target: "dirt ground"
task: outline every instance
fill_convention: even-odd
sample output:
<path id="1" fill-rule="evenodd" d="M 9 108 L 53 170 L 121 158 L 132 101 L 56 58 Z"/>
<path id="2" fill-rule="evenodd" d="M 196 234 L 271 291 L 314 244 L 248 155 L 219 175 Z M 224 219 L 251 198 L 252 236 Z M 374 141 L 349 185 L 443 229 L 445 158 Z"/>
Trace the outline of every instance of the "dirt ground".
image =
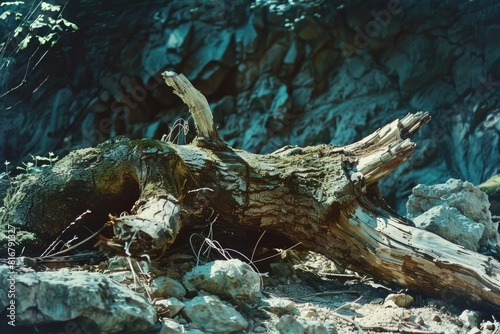
<path id="1" fill-rule="evenodd" d="M 452 304 L 443 299 L 433 299 L 407 291 L 385 282 L 374 281 L 371 277 L 364 276 L 344 270 L 323 256 L 311 251 L 284 251 L 266 264 L 269 272 L 260 271 L 262 278 L 262 288 L 256 302 L 244 302 L 234 306 L 249 322 L 249 329 L 235 334 L 263 333 L 280 334 L 366 333 L 449 334 L 461 333 L 476 334 L 500 334 L 499 317 L 484 309 L 476 315 L 477 320 L 471 324 L 461 314 L 468 306 Z M 134 281 L 126 260 L 122 258 L 93 265 L 73 266 L 71 270 L 85 270 L 102 273 L 138 292 L 147 295 L 148 284 L 146 279 Z M 184 274 L 196 265 L 196 257 L 187 253 L 178 253 L 164 259 L 159 263 L 146 264 L 148 279 L 166 275 L 181 282 Z M 392 294 L 400 294 L 414 300 L 407 306 L 400 307 L 385 299 Z M 303 332 L 282 325 L 285 320 L 299 319 L 306 324 Z M 196 328 L 179 315 L 173 319 L 184 325 L 185 329 Z M 155 328 L 143 333 L 147 334 L 168 333 L 161 331 L 161 323 Z M 59 269 L 60 266 L 51 265 L 47 270 Z"/>
<path id="2" fill-rule="evenodd" d="M 498 330 L 498 326 L 491 314 L 483 311 L 477 325 L 465 323 L 458 317 L 465 309 L 438 299 L 427 298 L 399 288 L 375 281 L 369 277 L 347 272 L 340 274 L 323 269 L 335 268 L 333 263 L 319 254 L 307 253 L 303 258 L 304 262 L 290 266 L 295 272 L 290 276 L 280 276 L 273 273 L 264 286 L 263 292 L 274 298 L 285 298 L 293 301 L 296 310 L 292 311 L 297 316 L 318 321 L 328 327 L 336 329 L 338 333 L 429 333 L 493 333 Z M 400 293 L 411 296 L 415 299 L 406 307 L 400 307 L 384 301 L 387 296 L 395 293 Z M 275 325 L 278 320 L 278 316 L 272 315 L 269 319 L 262 322 L 258 328 L 264 327 L 266 331 L 258 329 L 263 333 L 278 333 Z M 481 332 L 477 326 L 485 328 Z"/>
<path id="3" fill-rule="evenodd" d="M 470 323 L 460 314 L 467 309 L 467 305 L 458 305 L 447 302 L 445 295 L 442 299 L 435 299 L 416 294 L 385 282 L 376 282 L 372 278 L 344 270 L 323 256 L 312 252 L 286 251 L 268 263 L 270 269 L 268 273 L 261 272 L 263 279 L 260 299 L 256 304 L 240 305 L 236 307 L 249 322 L 250 326 L 244 333 L 267 333 L 276 334 L 281 332 L 276 328 L 281 318 L 287 316 L 304 320 L 312 325 L 303 333 L 325 333 L 320 328 L 326 328 L 328 333 L 381 333 L 444 334 L 467 333 L 496 334 L 500 333 L 500 325 L 497 317 L 486 309 L 477 314 L 477 323 Z M 194 265 L 193 258 L 185 254 L 185 262 L 176 265 L 176 270 L 165 273 L 173 278 L 178 279 Z M 384 302 L 389 294 L 401 294 L 412 297 L 413 301 L 408 306 L 400 307 L 389 301 Z M 295 332 L 282 330 L 282 333 L 294 334 Z M 314 327 L 320 323 L 323 327 Z M 471 312 L 476 311 L 470 307 Z"/>

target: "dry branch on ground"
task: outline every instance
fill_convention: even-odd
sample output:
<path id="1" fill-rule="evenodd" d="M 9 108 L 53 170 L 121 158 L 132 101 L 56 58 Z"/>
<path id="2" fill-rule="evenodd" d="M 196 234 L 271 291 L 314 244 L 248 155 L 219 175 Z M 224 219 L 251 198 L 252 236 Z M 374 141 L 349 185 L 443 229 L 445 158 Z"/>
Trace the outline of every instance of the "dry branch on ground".
<path id="1" fill-rule="evenodd" d="M 219 215 L 218 225 L 235 226 L 244 230 L 270 231 L 281 234 L 311 250 L 321 253 L 350 269 L 389 281 L 427 295 L 461 298 L 485 307 L 500 308 L 500 263 L 492 258 L 473 252 L 447 241 L 432 233 L 415 228 L 412 222 L 397 215 L 385 203 L 378 189 L 378 181 L 410 158 L 415 145 L 409 138 L 430 120 L 428 113 L 419 112 L 394 121 L 358 142 L 342 147 L 327 145 L 304 147 L 285 147 L 271 154 L 259 155 L 229 147 L 218 135 L 207 100 L 183 75 L 166 72 L 163 77 L 189 107 L 197 126 L 197 137 L 190 145 L 180 145 L 154 140 L 112 140 L 93 148 L 75 151 L 54 165 L 53 169 L 32 177 L 21 185 L 13 200 L 16 208 L 4 217 L 11 223 L 44 238 L 52 238 L 62 231 L 67 223 L 87 208 L 93 211 L 94 219 L 103 223 L 110 212 L 108 223 L 113 229 L 113 235 L 101 238 L 100 245 L 105 249 L 124 255 L 153 258 L 158 257 L 174 242 L 180 230 L 204 223 L 215 214 Z M 128 215 L 120 215 L 120 211 L 127 211 Z"/>

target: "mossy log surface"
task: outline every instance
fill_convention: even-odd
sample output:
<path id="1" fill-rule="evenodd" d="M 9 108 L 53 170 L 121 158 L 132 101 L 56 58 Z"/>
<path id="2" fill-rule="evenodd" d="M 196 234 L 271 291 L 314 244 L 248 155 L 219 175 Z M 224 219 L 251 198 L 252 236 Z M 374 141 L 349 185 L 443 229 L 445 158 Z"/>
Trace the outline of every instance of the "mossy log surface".
<path id="1" fill-rule="evenodd" d="M 395 214 L 385 203 L 378 189 L 378 181 L 408 159 L 415 145 L 409 138 L 430 119 L 427 113 L 419 112 L 390 123 L 357 143 L 342 147 L 323 145 L 308 147 L 285 147 L 271 154 L 259 155 L 229 147 L 218 135 L 206 100 L 183 76 L 169 72 L 163 76 L 190 107 L 197 126 L 197 138 L 189 145 L 180 145 L 149 139 L 140 140 L 114 139 L 96 147 L 74 151 L 45 172 L 30 177 L 22 183 L 12 200 L 11 209 L 2 217 L 2 221 L 34 234 L 42 241 L 54 240 L 79 214 L 88 209 L 94 212 L 90 222 L 94 229 L 106 223 L 113 228 L 114 234 L 108 238 L 101 237 L 99 243 L 103 249 L 134 257 L 159 257 L 172 244 L 181 229 L 205 222 L 216 213 L 225 222 L 246 230 L 269 231 L 283 235 L 309 249 L 325 255 L 347 268 L 407 287 L 414 291 L 440 298 L 460 299 L 500 311 L 500 262 L 465 249 L 429 232 L 414 227 L 413 223 Z M 33 244 L 30 250 L 37 253 L 41 245 Z"/>

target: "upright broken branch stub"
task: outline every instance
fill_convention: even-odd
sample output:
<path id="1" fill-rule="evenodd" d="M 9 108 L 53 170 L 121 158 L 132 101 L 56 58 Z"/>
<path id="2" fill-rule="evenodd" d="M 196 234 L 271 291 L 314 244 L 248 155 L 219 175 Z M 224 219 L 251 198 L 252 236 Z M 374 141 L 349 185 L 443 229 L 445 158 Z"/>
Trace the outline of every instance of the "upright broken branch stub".
<path id="1" fill-rule="evenodd" d="M 219 135 L 214 124 L 212 112 L 205 96 L 193 86 L 189 80 L 182 74 L 178 74 L 170 71 L 167 71 L 162 73 L 165 83 L 173 88 L 176 95 L 178 95 L 189 108 L 195 122 L 197 130 L 197 139 L 202 142 L 206 142 L 212 145 L 219 146 L 224 146 L 227 144 Z"/>

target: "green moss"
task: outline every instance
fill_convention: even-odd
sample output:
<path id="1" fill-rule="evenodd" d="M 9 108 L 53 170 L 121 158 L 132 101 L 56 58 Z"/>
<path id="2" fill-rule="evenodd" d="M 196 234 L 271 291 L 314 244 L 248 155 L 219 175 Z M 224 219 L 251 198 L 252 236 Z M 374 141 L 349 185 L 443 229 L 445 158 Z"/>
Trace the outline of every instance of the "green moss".
<path id="1" fill-rule="evenodd" d="M 15 237 L 16 235 L 15 241 L 17 245 L 14 249 L 15 250 L 16 256 L 20 256 L 24 248 L 24 253 L 29 253 L 34 250 L 36 250 L 42 245 L 42 241 L 35 234 L 31 232 L 23 231 L 16 229 Z M 4 232 L 0 232 L 0 257 L 4 257 L 4 258 L 8 256 L 8 246 L 9 240 L 7 236 Z M 3 231 L 3 225 L 2 228 Z"/>
<path id="2" fill-rule="evenodd" d="M 132 147 L 142 150 L 146 153 L 169 153 L 175 150 L 171 143 L 166 142 L 153 139 L 141 139 L 139 140 L 133 140 L 128 143 L 132 149 Z M 157 150 L 156 152 L 153 150 Z"/>
<path id="3" fill-rule="evenodd" d="M 491 196 L 491 195 L 500 194 L 500 174 L 497 174 L 486 181 L 480 185 L 478 187 L 487 194 Z"/>

